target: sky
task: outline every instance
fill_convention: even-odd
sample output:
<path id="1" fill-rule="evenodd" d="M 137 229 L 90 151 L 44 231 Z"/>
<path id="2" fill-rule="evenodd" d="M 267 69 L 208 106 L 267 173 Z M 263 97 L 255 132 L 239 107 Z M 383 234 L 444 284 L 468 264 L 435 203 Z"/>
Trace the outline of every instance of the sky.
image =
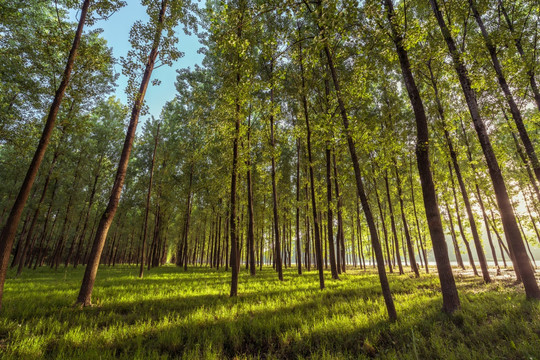
<path id="1" fill-rule="evenodd" d="M 195 64 L 201 64 L 204 55 L 196 53 L 202 46 L 199 42 L 197 36 L 193 34 L 189 36 L 184 34 L 183 30 L 179 28 L 176 33 L 179 40 L 178 44 L 180 49 L 185 55 L 170 66 L 162 66 L 154 70 L 152 74 L 152 80 L 157 79 L 161 81 L 161 84 L 157 86 L 149 85 L 145 99 L 149 109 L 148 115 L 141 116 L 141 124 L 145 122 L 150 116 L 159 117 L 161 110 L 167 101 L 172 100 L 175 95 L 176 70 L 188 67 L 193 68 Z M 129 34 L 131 27 L 135 21 L 140 20 L 144 21 L 148 19 L 144 6 L 141 5 L 139 0 L 128 0 L 127 5 L 114 14 L 107 20 L 101 20 L 86 30 L 98 28 L 104 29 L 101 36 L 107 40 L 109 47 L 112 47 L 113 55 L 118 61 L 121 56 L 125 57 L 130 47 L 129 38 Z M 122 68 L 120 64 L 115 64 L 115 70 L 121 75 L 117 82 L 117 88 L 114 95 L 120 99 L 123 103 L 127 103 L 127 97 L 125 91 L 127 83 L 127 78 L 121 74 Z M 73 21 L 78 21 L 78 13 L 72 11 L 71 16 Z"/>

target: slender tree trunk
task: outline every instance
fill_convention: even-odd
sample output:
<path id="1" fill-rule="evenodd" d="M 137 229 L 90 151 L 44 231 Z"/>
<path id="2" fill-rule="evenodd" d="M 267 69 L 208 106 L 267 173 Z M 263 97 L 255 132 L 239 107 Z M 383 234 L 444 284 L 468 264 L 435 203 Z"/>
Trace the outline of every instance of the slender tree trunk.
<path id="1" fill-rule="evenodd" d="M 346 253 L 344 235 L 343 209 L 342 198 L 340 191 L 338 177 L 338 173 L 337 166 L 335 148 L 333 154 L 334 178 L 336 197 L 337 201 L 338 229 L 337 241 L 340 246 L 340 253 L 338 253 L 338 258 L 340 258 L 341 270 L 344 274 L 346 271 Z M 354 242 L 353 244 L 353 257 L 354 255 Z"/>
<path id="2" fill-rule="evenodd" d="M 56 193 L 58 186 L 58 179 L 55 179 L 55 183 L 54 183 L 51 197 L 42 232 L 40 242 L 33 256 L 29 260 L 28 264 L 29 269 L 35 257 L 35 264 L 33 268 L 36 269 L 37 265 L 41 262 L 41 255 L 45 252 L 43 248 L 48 244 L 44 243 L 47 238 L 47 230 L 52 211 L 53 206 Z M 55 218 L 54 224 L 56 221 L 56 216 Z"/>
<path id="3" fill-rule="evenodd" d="M 157 26 L 151 50 L 146 65 L 145 70 L 136 99 L 134 103 L 128 128 L 115 179 L 107 207 L 101 218 L 91 250 L 89 262 L 86 268 L 80 291 L 76 302 L 82 306 L 89 306 L 91 303 L 91 296 L 94 285 L 103 248 L 106 240 L 107 234 L 117 210 L 126 174 L 132 146 L 134 139 L 140 112 L 158 53 L 168 0 L 162 0 Z"/>
<path id="4" fill-rule="evenodd" d="M 496 227 L 495 217 L 492 209 L 490 209 L 490 213 L 492 221 L 491 226 L 497 238 L 503 262 L 505 268 L 507 268 L 507 265 L 504 253 L 506 250 L 507 255 L 511 258 L 510 254 L 503 241 Z"/>
<path id="5" fill-rule="evenodd" d="M 382 250 L 376 230 L 375 224 L 369 203 L 365 191 L 361 175 L 359 162 L 354 142 L 349 127 L 349 120 L 345 104 L 341 95 L 341 89 L 336 69 L 335 69 L 332 55 L 323 28 L 321 36 L 323 40 L 324 50 L 334 85 L 339 110 L 342 120 L 353 165 L 357 189 L 357 193 L 360 197 L 367 223 L 370 230 L 373 250 L 377 259 L 377 265 L 380 283 L 390 321 L 397 321 L 397 316 L 385 269 Z M 319 20 L 322 16 L 322 5 L 320 0 L 318 3 Z"/>
<path id="6" fill-rule="evenodd" d="M 404 274 L 399 248 L 399 244 L 394 216 L 392 202 L 390 194 L 390 190 L 389 186 L 388 177 L 386 173 L 384 177 L 385 182 L 387 199 L 388 203 L 389 213 L 391 222 L 391 226 L 393 237 L 393 241 L 395 253 L 399 270 L 399 274 Z"/>
<path id="7" fill-rule="evenodd" d="M 98 180 L 100 175 L 99 170 L 101 166 L 101 162 L 103 158 L 103 155 L 98 162 L 98 166 L 94 180 L 93 186 L 90 195 L 88 207 L 85 217 L 82 230 L 79 236 L 74 240 L 73 247 L 75 251 L 74 265 L 75 269 L 78 265 L 80 259 L 80 255 L 82 250 L 82 245 L 84 241 L 89 220 L 91 211 L 95 196 Z"/>
<path id="8" fill-rule="evenodd" d="M 359 198 L 360 197 L 356 196 L 356 219 L 358 231 L 358 246 L 360 255 L 360 259 L 362 263 L 362 267 L 365 271 L 366 269 L 366 264 L 365 260 L 363 244 L 362 237 L 362 231 L 360 217 L 360 213 Z"/>
<path id="9" fill-rule="evenodd" d="M 42 192 L 35 210 L 28 230 L 28 234 L 26 237 L 25 245 L 22 249 L 21 255 L 18 261 L 17 277 L 21 273 L 24 266 L 25 266 L 27 254 L 32 249 L 33 233 L 37 219 L 39 215 L 41 207 L 46 195 L 47 190 L 51 180 L 52 174 L 53 169 L 58 157 L 58 152 L 55 152 L 44 183 Z M 0 274 L 0 302 L 3 291 L 2 275 L 5 280 L 5 275 Z M 4 266 L 1 263 L 0 266 Z M 6 228 L 8 225 L 6 223 Z M 0 247 L 1 250 L 1 244 Z"/>
<path id="10" fill-rule="evenodd" d="M 428 67 L 432 84 L 434 90 L 436 103 L 438 111 L 442 124 L 446 142 L 452 161 L 453 166 L 456 173 L 457 180 L 467 213 L 469 224 L 478 258 L 481 268 L 484 281 L 487 283 L 491 282 L 485 255 L 480 239 L 475 219 L 471 207 L 469 198 L 461 172 L 457 157 L 447 126 L 443 107 L 439 97 L 438 87 L 430 64 L 428 62 Z M 475 267 L 473 264 L 473 269 L 477 272 Z M 459 216 L 457 221 L 460 221 Z"/>
<path id="11" fill-rule="evenodd" d="M 445 200 L 445 204 L 448 217 L 449 221 L 449 226 L 450 228 L 452 241 L 454 246 L 454 250 L 457 262 L 460 267 L 464 270 L 465 270 L 465 268 L 460 250 L 455 232 L 453 220 L 448 203 Z"/>
<path id="12" fill-rule="evenodd" d="M 144 256 L 146 244 L 147 234 L 148 221 L 150 206 L 151 196 L 153 181 L 154 166 L 155 162 L 157 148 L 159 140 L 160 123 L 158 123 L 156 134 L 154 140 L 154 146 L 151 163 L 147 195 L 146 198 L 146 203 L 144 223 L 143 238 L 141 249 L 142 254 L 140 267 L 139 274 L 139 278 L 143 279 L 144 271 Z"/>
<path id="13" fill-rule="evenodd" d="M 516 33 L 515 29 L 512 22 L 509 17 L 506 9 L 504 5 L 502 0 L 499 0 L 499 7 L 504 17 L 507 24 L 509 30 L 514 40 L 515 45 L 524 63 L 524 65 L 527 69 L 527 73 L 535 101 L 538 109 L 540 110 L 540 92 L 535 78 L 535 74 L 532 66 L 528 65 L 526 62 L 524 51 L 521 42 L 521 35 Z"/>
<path id="14" fill-rule="evenodd" d="M 485 27 L 481 16 L 477 8 L 474 0 L 469 0 L 469 4 L 472 10 L 473 15 L 481 31 L 486 46 L 491 58 L 493 67 L 496 73 L 499 84 L 502 91 L 503 92 L 521 139 L 523 143 L 534 172 L 538 181 L 540 181 L 540 163 L 528 133 L 523 122 L 522 115 L 515 101 L 502 69 L 497 53 L 496 47 L 491 40 L 489 35 Z M 534 80 L 534 76 L 528 76 Z M 535 96 L 538 92 L 538 89 L 536 89 Z"/>
<path id="15" fill-rule="evenodd" d="M 414 186 L 412 175 L 412 162 L 411 160 L 410 166 L 410 170 L 409 175 L 411 186 L 411 196 L 413 208 L 413 212 L 415 220 L 416 227 L 418 240 L 420 244 L 421 248 L 421 255 L 423 256 L 425 269 L 427 274 L 429 274 L 429 265 L 428 261 L 427 254 L 424 247 L 423 242 L 420 226 L 418 217 L 415 203 Z"/>
<path id="16" fill-rule="evenodd" d="M 334 241 L 333 234 L 333 215 L 332 192 L 331 169 L 331 151 L 328 143 L 326 146 L 326 169 L 327 191 L 327 220 L 328 242 L 330 261 L 331 273 L 333 279 L 339 279 L 337 268 L 335 253 Z"/>
<path id="17" fill-rule="evenodd" d="M 301 147 L 300 138 L 297 138 L 296 141 L 297 152 L 296 171 L 296 217 L 295 229 L 296 245 L 296 262 L 299 276 L 302 274 L 302 252 L 301 250 L 302 246 L 300 236 L 300 153 Z"/>
<path id="18" fill-rule="evenodd" d="M 394 167 L 396 175 L 396 179 L 398 192 L 398 198 L 399 198 L 401 214 L 403 226 L 403 230 L 405 234 L 406 242 L 408 250 L 410 263 L 411 263 L 411 269 L 415 274 L 415 278 L 420 276 L 418 268 L 414 254 L 414 250 L 411 239 L 405 214 L 402 189 L 401 186 L 401 182 L 398 170 L 396 165 L 394 162 Z"/>
<path id="19" fill-rule="evenodd" d="M 275 144 L 274 123 L 274 116 L 271 112 L 270 119 L 270 144 L 272 148 L 271 163 L 272 192 L 273 196 L 273 211 L 274 219 L 275 241 L 275 254 L 276 266 L 279 280 L 283 281 L 281 250 L 281 246 L 279 230 L 278 205 L 276 178 Z M 273 76 L 273 59 L 270 66 L 271 70 L 271 83 L 270 96 L 271 107 L 273 110 L 274 99 Z"/>
<path id="20" fill-rule="evenodd" d="M 27 201 L 32 187 L 45 154 L 47 148 L 54 128 L 58 112 L 70 80 L 73 67 L 82 35 L 83 30 L 91 0 L 85 0 L 82 6 L 78 25 L 61 82 L 57 90 L 49 112 L 41 138 L 15 202 L 0 235 L 0 308 L 2 298 L 6 274 L 13 244 L 22 213 Z"/>
<path id="21" fill-rule="evenodd" d="M 477 199 L 481 209 L 485 227 L 492 255 L 494 261 L 494 265 L 498 268 L 499 266 L 497 257 L 494 245 L 492 239 L 491 232 L 489 228 L 488 220 L 483 201 L 481 196 L 479 187 L 477 183 L 475 183 L 476 192 L 477 196 Z"/>
<path id="22" fill-rule="evenodd" d="M 299 42 L 300 49 L 299 50 L 299 60 L 302 88 L 302 102 L 305 120 L 306 121 L 308 157 L 311 198 L 313 218 L 314 239 L 315 255 L 315 259 L 319 277 L 319 284 L 321 290 L 325 288 L 324 277 L 322 262 L 323 261 L 322 254 L 321 240 L 319 224 L 319 219 L 317 215 L 317 211 L 315 191 L 315 185 L 313 165 L 313 159 L 311 145 L 311 131 L 308 107 L 307 96 L 303 64 L 303 52 L 301 46 L 301 42 Z"/>
<path id="23" fill-rule="evenodd" d="M 255 276 L 256 272 L 254 241 L 255 240 L 254 227 L 254 215 L 253 192 L 251 166 L 251 112 L 248 118 L 247 140 L 248 152 L 246 163 L 247 167 L 247 178 L 248 212 L 248 230 L 247 237 L 249 256 L 249 270 L 251 276 Z"/>
<path id="24" fill-rule="evenodd" d="M 392 35 L 401 67 L 403 78 L 416 119 L 417 137 L 416 150 L 417 164 L 421 181 L 427 221 L 433 245 L 439 276 L 443 298 L 443 310 L 451 314 L 461 306 L 450 263 L 443 229 L 430 167 L 429 148 L 429 133 L 427 119 L 422 101 L 412 73 L 407 52 L 404 47 L 402 36 L 397 32 L 394 22 L 394 13 L 392 0 L 385 0 L 385 7 L 392 31 Z"/>
<path id="25" fill-rule="evenodd" d="M 230 223 L 229 228 L 231 245 L 230 256 L 232 264 L 236 264 L 238 255 L 237 246 L 237 223 L 236 208 L 238 165 L 238 144 L 240 140 L 241 107 L 238 95 L 235 100 L 235 128 L 233 140 L 233 156 L 231 182 L 230 209 L 229 218 Z M 231 287 L 230 296 L 233 297 L 237 296 L 238 288 L 238 273 L 239 271 L 237 266 L 232 266 Z M 242 13 L 237 31 L 237 39 L 239 42 L 242 38 L 242 31 L 243 11 Z M 240 70 L 236 69 L 236 85 L 238 92 L 240 87 L 241 79 Z M 237 66 L 240 67 L 241 58 L 240 54 L 237 54 Z M 226 261 L 226 267 L 228 267 L 228 261 Z"/>
<path id="26" fill-rule="evenodd" d="M 503 224 L 509 245 L 512 251 L 515 262 L 514 266 L 519 272 L 524 284 L 526 294 L 528 298 L 540 299 L 540 290 L 537 283 L 533 269 L 527 255 L 524 243 L 513 212 L 511 206 L 505 183 L 497 160 L 494 152 L 484 123 L 481 117 L 475 94 L 472 88 L 467 69 L 464 64 L 461 55 L 456 47 L 450 32 L 445 22 L 436 0 L 430 0 L 432 8 L 446 42 L 456 70 L 481 146 L 488 166 Z"/>
<path id="27" fill-rule="evenodd" d="M 450 163 L 448 163 L 448 166 L 450 174 L 452 190 L 454 200 L 456 215 L 459 231 L 466 248 L 469 260 L 470 265 L 472 268 L 475 276 L 479 276 L 474 260 L 470 246 L 468 241 L 462 224 L 461 217 L 459 209 L 459 204 L 457 198 L 454 181 L 453 176 L 453 172 Z"/>
<path id="28" fill-rule="evenodd" d="M 381 219 L 381 229 L 382 227 L 385 242 L 385 246 L 387 255 L 387 261 L 389 268 L 389 273 L 393 273 L 392 259 L 390 253 L 390 248 L 388 240 L 388 234 L 385 223 L 385 218 L 384 214 L 382 210 L 382 205 L 380 200 L 379 197 L 377 189 L 377 183 L 375 179 L 375 177 L 373 177 L 374 187 L 374 191 Z"/>

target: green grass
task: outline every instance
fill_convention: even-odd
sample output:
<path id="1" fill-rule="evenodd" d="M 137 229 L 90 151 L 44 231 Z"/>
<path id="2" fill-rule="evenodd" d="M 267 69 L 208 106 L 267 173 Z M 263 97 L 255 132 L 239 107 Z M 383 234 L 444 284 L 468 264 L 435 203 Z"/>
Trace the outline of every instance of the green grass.
<path id="1" fill-rule="evenodd" d="M 389 275 L 399 318 L 397 323 L 388 323 L 376 273 L 351 270 L 338 281 L 326 280 L 327 290 L 319 291 L 316 271 L 299 276 L 294 270 L 285 270 L 285 282 L 279 282 L 272 268 L 266 268 L 252 279 L 243 269 L 239 283 L 239 297 L 228 297 L 230 273 L 206 269 L 190 269 L 186 272 L 179 268 L 168 266 L 150 270 L 143 280 L 138 279 L 135 266 L 118 266 L 114 268 L 101 267 L 93 294 L 94 307 L 79 309 L 73 306 L 83 274 L 82 268 L 57 271 L 46 269 L 27 271 L 15 280 L 9 273 L 0 318 L 0 359 L 220 359 L 225 358 L 334 359 L 375 357 L 387 359 L 540 359 L 540 303 L 525 300 L 522 287 L 500 281 L 484 286 L 479 278 L 457 278 L 463 310 L 450 317 L 441 312 L 442 302 L 436 275 L 423 275 L 419 280 L 407 276 Z"/>

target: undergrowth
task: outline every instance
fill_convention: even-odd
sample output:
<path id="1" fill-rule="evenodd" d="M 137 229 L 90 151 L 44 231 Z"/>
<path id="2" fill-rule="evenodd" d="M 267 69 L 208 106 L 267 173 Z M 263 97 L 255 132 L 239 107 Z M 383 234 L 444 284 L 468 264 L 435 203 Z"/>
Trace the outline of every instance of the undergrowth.
<path id="1" fill-rule="evenodd" d="M 3 306 L 0 316 L 0 358 L 5 359 L 315 359 L 353 359 L 374 357 L 384 359 L 540 359 L 540 303 L 525 299 L 522 287 L 511 282 L 499 280 L 487 285 L 482 283 L 481 278 L 456 277 L 463 308 L 451 316 L 441 313 L 442 303 L 437 276 L 423 274 L 418 280 L 409 275 L 388 275 L 399 318 L 397 323 L 388 322 L 376 272 L 350 269 L 338 281 L 327 278 L 325 291 L 319 291 L 317 273 L 313 271 L 298 276 L 295 269 L 284 270 L 285 281 L 280 282 L 272 268 L 265 268 L 252 278 L 242 269 L 238 298 L 229 298 L 230 272 L 199 268 L 182 269 L 170 266 L 153 269 L 140 280 L 136 266 L 100 267 L 93 295 L 94 306 L 82 309 L 73 306 L 83 273 L 83 268 L 54 271 L 46 268 L 26 272 L 16 279 L 11 272 L 6 283 Z"/>

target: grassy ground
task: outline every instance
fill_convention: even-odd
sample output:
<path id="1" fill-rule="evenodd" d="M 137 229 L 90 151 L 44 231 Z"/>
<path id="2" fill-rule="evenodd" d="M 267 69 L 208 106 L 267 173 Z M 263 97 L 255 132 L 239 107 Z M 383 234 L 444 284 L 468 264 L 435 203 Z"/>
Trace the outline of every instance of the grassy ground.
<path id="1" fill-rule="evenodd" d="M 389 275 L 399 318 L 397 323 L 388 323 L 376 273 L 351 270 L 338 281 L 327 280 L 327 290 L 319 291 L 316 272 L 311 272 L 299 277 L 294 270 L 285 270 L 285 281 L 280 283 L 272 269 L 266 268 L 253 279 L 243 271 L 240 278 L 239 298 L 228 298 L 230 273 L 205 269 L 190 269 L 186 272 L 171 266 L 150 270 L 142 281 L 138 279 L 136 267 L 121 266 L 114 268 L 101 267 L 93 296 L 94 308 L 77 309 L 73 306 L 83 273 L 83 268 L 55 272 L 48 269 L 28 270 L 17 280 L 9 273 L 0 320 L 0 359 L 158 359 L 181 358 L 191 359 L 252 358 L 307 359 L 380 358 L 401 359 L 540 359 L 540 303 L 525 300 L 522 288 L 507 280 L 499 280 L 489 285 L 482 285 L 480 278 L 457 277 L 463 309 L 451 317 L 440 312 L 442 304 L 436 275 L 423 275 L 419 280 L 406 275 Z"/>

